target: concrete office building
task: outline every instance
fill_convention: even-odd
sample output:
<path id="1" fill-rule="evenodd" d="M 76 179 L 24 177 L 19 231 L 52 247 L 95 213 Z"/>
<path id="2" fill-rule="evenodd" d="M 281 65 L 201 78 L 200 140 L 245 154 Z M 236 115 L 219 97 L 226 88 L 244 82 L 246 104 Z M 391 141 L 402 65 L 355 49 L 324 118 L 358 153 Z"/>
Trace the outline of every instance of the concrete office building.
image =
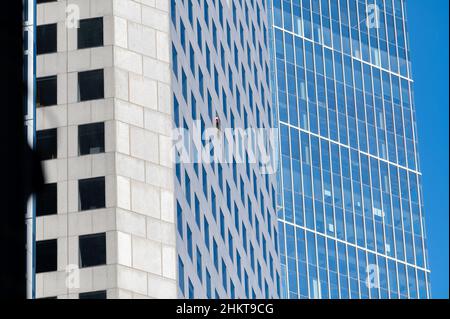
<path id="1" fill-rule="evenodd" d="M 38 0 L 29 0 L 28 5 L 30 26 L 26 31 L 29 49 L 36 62 L 26 69 L 35 71 L 35 104 L 28 116 L 35 147 L 42 156 L 46 180 L 45 188 L 30 205 L 30 211 L 35 214 L 35 245 L 31 294 L 37 298 L 120 298 L 275 297 L 279 296 L 280 282 L 275 207 L 275 179 L 273 174 L 263 174 L 257 163 L 175 163 L 172 139 L 172 126 L 192 129 L 195 119 L 204 127 L 231 127 L 271 127 L 271 97 L 269 87 L 267 1 L 155 0 Z"/>

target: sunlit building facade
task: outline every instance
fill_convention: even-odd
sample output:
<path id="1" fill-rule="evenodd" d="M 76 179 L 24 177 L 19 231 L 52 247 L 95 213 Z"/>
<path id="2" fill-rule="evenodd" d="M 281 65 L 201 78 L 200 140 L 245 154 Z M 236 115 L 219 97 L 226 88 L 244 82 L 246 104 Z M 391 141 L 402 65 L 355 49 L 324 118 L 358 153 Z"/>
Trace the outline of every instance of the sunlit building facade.
<path id="1" fill-rule="evenodd" d="M 252 150 L 244 139 L 232 138 L 224 132 L 261 128 L 267 130 L 272 127 L 272 107 L 269 86 L 269 42 L 268 1 L 238 0 L 171 0 L 172 66 L 174 127 L 187 133 L 186 149 L 190 150 L 187 160 L 177 150 L 175 188 L 177 223 L 178 292 L 180 297 L 197 298 L 278 298 L 281 285 L 278 254 L 277 220 L 275 211 L 276 193 L 276 175 L 272 172 L 266 173 L 257 161 L 252 161 Z M 231 155 L 209 161 L 201 156 L 207 142 L 206 129 L 219 128 L 214 135 L 219 139 L 225 153 Z M 201 143 L 194 144 L 194 133 L 197 126 L 203 137 Z"/>
<path id="2" fill-rule="evenodd" d="M 29 92 L 27 121 L 30 143 L 41 157 L 46 183 L 29 205 L 29 288 L 29 298 L 85 299 L 138 298 L 278 298 L 281 285 L 276 212 L 276 176 L 261 169 L 258 162 L 251 161 L 252 150 L 242 144 L 230 160 L 204 161 L 197 156 L 208 141 L 202 140 L 188 159 L 182 159 L 174 145 L 173 129 L 184 129 L 193 141 L 196 125 L 203 131 L 212 128 L 220 146 L 232 145 L 224 133 L 227 129 L 272 128 L 272 100 L 269 88 L 269 40 L 268 5 L 266 1 L 162 0 L 152 1 L 128 0 L 24 0 L 27 22 L 25 29 Z"/>

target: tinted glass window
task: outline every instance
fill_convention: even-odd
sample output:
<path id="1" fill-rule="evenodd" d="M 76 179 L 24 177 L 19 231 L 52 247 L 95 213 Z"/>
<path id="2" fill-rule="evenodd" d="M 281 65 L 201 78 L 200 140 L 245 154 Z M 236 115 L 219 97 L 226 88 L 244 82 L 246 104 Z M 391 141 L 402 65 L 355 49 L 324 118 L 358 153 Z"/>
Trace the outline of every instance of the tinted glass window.
<path id="1" fill-rule="evenodd" d="M 94 178 L 79 180 L 79 210 L 81 211 L 101 208 L 105 208 L 105 177 L 99 177 L 98 178 Z"/>
<path id="2" fill-rule="evenodd" d="M 103 122 L 99 123 L 96 123 L 81 125 L 78 128 L 79 153 L 79 155 L 94 154 L 100 153 L 104 152 L 104 123 Z"/>
<path id="3" fill-rule="evenodd" d="M 46 130 L 36 131 L 36 149 L 41 159 L 42 160 L 55 159 L 57 156 L 57 129 L 50 129 Z"/>
<path id="4" fill-rule="evenodd" d="M 41 190 L 36 194 L 36 216 L 42 216 L 54 214 L 57 214 L 57 183 L 52 183 L 50 184 L 45 184 Z"/>
<path id="5" fill-rule="evenodd" d="M 57 51 L 57 23 L 53 24 L 41 25 L 36 27 L 36 46 L 37 54 L 53 53 Z"/>
<path id="6" fill-rule="evenodd" d="M 107 295 L 105 290 L 101 290 L 103 291 L 98 291 L 82 293 L 79 294 L 79 299 L 106 299 L 106 295 Z"/>
<path id="7" fill-rule="evenodd" d="M 51 106 L 57 104 L 57 76 L 50 76 L 48 77 L 36 78 L 36 107 Z"/>
<path id="8" fill-rule="evenodd" d="M 80 20 L 79 24 L 78 33 L 78 49 L 88 48 L 93 47 L 103 46 L 103 18 L 96 18 L 86 19 Z"/>
<path id="9" fill-rule="evenodd" d="M 101 70 L 96 70 L 81 72 L 78 73 L 79 100 L 80 101 L 84 101 L 96 99 L 100 99 L 104 97 L 104 78 L 103 69 L 99 69 Z"/>
<path id="10" fill-rule="evenodd" d="M 101 233 L 97 234 L 93 234 L 81 236 L 79 238 L 79 262 L 80 268 L 102 265 L 106 264 L 106 237 L 105 233 Z"/>
<path id="11" fill-rule="evenodd" d="M 37 241 L 36 244 L 36 273 L 55 271 L 57 270 L 57 242 L 56 238 L 51 240 Z"/>

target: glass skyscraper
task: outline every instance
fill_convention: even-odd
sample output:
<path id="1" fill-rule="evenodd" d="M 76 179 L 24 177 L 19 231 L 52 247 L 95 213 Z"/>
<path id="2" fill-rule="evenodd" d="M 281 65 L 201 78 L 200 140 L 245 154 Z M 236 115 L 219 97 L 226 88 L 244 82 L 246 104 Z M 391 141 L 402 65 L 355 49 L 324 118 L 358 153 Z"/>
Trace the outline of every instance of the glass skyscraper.
<path id="1" fill-rule="evenodd" d="M 278 177 L 278 213 L 283 297 L 294 298 L 430 298 L 429 270 L 418 152 L 416 117 L 408 40 L 405 0 L 272 0 L 270 4 L 270 20 L 272 24 L 272 86 L 276 120 L 279 126 L 281 159 Z"/>

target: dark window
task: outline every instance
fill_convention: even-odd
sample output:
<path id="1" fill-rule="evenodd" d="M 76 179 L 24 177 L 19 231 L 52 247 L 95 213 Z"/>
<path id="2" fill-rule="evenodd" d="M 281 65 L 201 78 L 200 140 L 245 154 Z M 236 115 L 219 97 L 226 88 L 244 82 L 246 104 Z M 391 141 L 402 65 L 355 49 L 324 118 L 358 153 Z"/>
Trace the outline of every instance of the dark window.
<path id="1" fill-rule="evenodd" d="M 44 3 L 52 2 L 56 2 L 58 0 L 37 0 L 36 2 L 37 4 Z"/>
<path id="2" fill-rule="evenodd" d="M 97 177 L 99 178 L 94 178 L 79 180 L 79 210 L 81 211 L 93 209 L 104 208 L 105 206 L 105 177 Z"/>
<path id="3" fill-rule="evenodd" d="M 95 18 L 79 20 L 78 37 L 78 49 L 81 49 L 93 47 L 103 46 L 103 17 Z"/>
<path id="4" fill-rule="evenodd" d="M 29 31 L 25 30 L 24 29 L 23 40 L 23 51 L 27 51 L 28 49 L 28 41 Z M 24 74 L 26 75 L 28 74 L 24 69 Z M 24 8 L 24 11 L 28 9 Z M 26 3 L 28 2 L 24 2 L 24 4 Z M 24 20 L 27 21 L 27 19 Z M 27 58 L 23 59 L 26 60 L 26 59 Z"/>
<path id="5" fill-rule="evenodd" d="M 80 101 L 84 101 L 96 99 L 100 99 L 104 97 L 104 78 L 103 69 L 98 70 L 94 70 L 82 72 L 78 73 L 79 100 Z"/>
<path id="6" fill-rule="evenodd" d="M 36 149 L 39 155 L 41 160 L 46 160 L 53 159 L 57 158 L 57 128 L 53 129 L 50 129 L 38 131 L 36 133 Z"/>
<path id="7" fill-rule="evenodd" d="M 99 233 L 97 234 L 93 234 L 81 236 L 79 238 L 79 262 L 80 268 L 102 265 L 106 264 L 106 233 Z"/>
<path id="8" fill-rule="evenodd" d="M 50 76 L 48 77 L 36 78 L 36 106 L 39 107 L 57 105 L 57 76 Z"/>
<path id="9" fill-rule="evenodd" d="M 37 241 L 36 244 L 36 273 L 48 272 L 57 270 L 57 242 L 56 238 L 51 240 Z"/>
<path id="10" fill-rule="evenodd" d="M 37 54 L 53 53 L 57 51 L 57 23 L 53 24 L 41 25 L 36 27 L 36 46 Z"/>
<path id="11" fill-rule="evenodd" d="M 57 214 L 57 183 L 52 183 L 50 184 L 45 184 L 41 190 L 36 194 L 36 216 L 42 216 L 54 214 Z"/>
<path id="12" fill-rule="evenodd" d="M 99 123 L 95 123 L 82 125 L 78 126 L 79 155 L 95 154 L 104 152 L 104 123 L 103 122 Z"/>
<path id="13" fill-rule="evenodd" d="M 98 291 L 82 293 L 79 294 L 79 299 L 106 299 L 106 297 L 107 295 L 105 290 L 101 290 L 103 291 Z"/>

